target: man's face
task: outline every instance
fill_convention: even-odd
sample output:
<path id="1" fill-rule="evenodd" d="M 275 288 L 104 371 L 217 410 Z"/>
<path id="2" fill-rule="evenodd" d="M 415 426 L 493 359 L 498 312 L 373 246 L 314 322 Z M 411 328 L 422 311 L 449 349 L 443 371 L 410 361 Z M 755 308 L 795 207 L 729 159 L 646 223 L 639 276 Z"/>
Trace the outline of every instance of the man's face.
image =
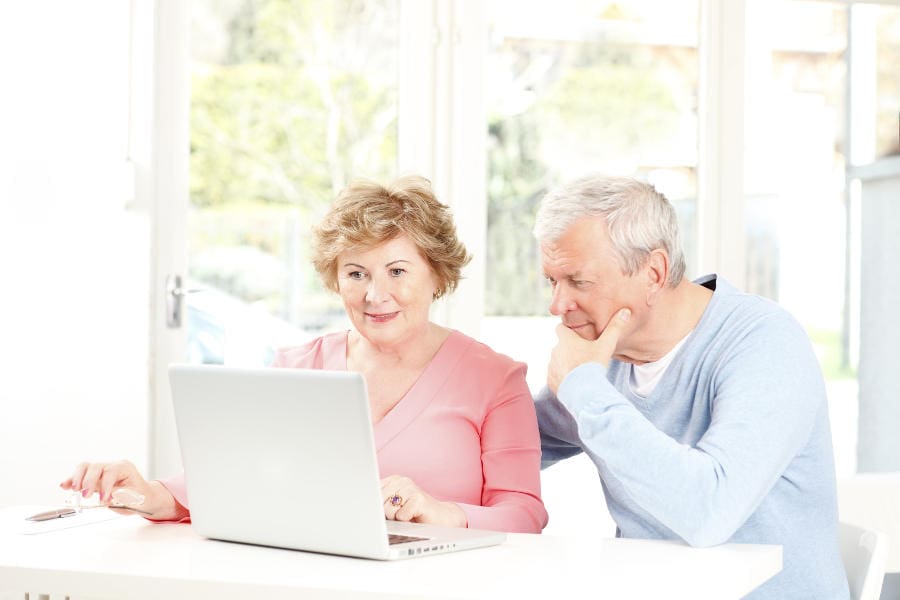
<path id="1" fill-rule="evenodd" d="M 584 339 L 593 340 L 597 339 L 613 315 L 622 308 L 632 309 L 632 324 L 644 303 L 646 292 L 640 272 L 632 276 L 624 275 L 615 256 L 605 220 L 601 216 L 581 220 L 572 225 L 559 240 L 541 245 L 543 271 L 552 287 L 551 314 L 560 316 L 563 323 Z"/>

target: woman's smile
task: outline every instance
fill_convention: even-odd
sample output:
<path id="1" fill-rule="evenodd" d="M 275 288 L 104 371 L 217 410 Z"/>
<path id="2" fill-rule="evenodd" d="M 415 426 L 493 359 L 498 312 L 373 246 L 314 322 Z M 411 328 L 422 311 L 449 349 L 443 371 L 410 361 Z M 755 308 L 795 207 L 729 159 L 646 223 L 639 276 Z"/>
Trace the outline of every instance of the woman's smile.
<path id="1" fill-rule="evenodd" d="M 366 312 L 365 315 L 368 319 L 375 323 L 384 323 L 388 322 L 392 320 L 399 315 L 399 310 L 394 312 L 386 313 L 374 313 Z"/>

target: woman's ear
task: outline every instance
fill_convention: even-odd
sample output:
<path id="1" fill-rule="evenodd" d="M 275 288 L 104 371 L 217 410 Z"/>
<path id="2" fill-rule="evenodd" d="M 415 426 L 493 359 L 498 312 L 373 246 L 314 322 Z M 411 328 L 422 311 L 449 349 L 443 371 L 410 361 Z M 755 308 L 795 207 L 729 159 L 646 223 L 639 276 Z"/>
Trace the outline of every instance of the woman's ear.
<path id="1" fill-rule="evenodd" d="M 651 252 L 645 265 L 645 269 L 647 285 L 647 292 L 646 301 L 648 306 L 654 305 L 659 294 L 666 286 L 669 273 L 669 258 L 667 253 L 661 249 L 656 249 Z"/>

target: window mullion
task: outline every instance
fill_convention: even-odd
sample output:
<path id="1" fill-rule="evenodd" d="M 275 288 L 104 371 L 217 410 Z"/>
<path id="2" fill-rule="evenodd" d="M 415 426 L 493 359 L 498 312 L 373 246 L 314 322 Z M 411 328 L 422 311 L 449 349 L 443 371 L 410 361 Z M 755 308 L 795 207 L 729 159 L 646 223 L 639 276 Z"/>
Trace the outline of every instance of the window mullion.
<path id="1" fill-rule="evenodd" d="M 746 78 L 747 0 L 704 0 L 701 5 L 700 78 L 700 147 L 698 177 L 698 264 L 694 270 L 695 275 L 717 272 L 740 288 L 744 287 L 746 275 L 744 240 L 744 119 Z"/>

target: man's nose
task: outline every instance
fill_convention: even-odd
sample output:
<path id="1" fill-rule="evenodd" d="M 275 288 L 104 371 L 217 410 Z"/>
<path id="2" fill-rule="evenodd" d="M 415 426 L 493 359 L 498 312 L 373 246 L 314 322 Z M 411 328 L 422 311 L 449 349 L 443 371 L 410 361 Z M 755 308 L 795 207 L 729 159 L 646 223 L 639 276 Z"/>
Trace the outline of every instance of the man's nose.
<path id="1" fill-rule="evenodd" d="M 552 295 L 549 310 L 550 313 L 555 316 L 560 316 L 575 308 L 574 303 L 566 293 L 564 289 L 564 285 L 557 283 L 552 289 Z"/>

